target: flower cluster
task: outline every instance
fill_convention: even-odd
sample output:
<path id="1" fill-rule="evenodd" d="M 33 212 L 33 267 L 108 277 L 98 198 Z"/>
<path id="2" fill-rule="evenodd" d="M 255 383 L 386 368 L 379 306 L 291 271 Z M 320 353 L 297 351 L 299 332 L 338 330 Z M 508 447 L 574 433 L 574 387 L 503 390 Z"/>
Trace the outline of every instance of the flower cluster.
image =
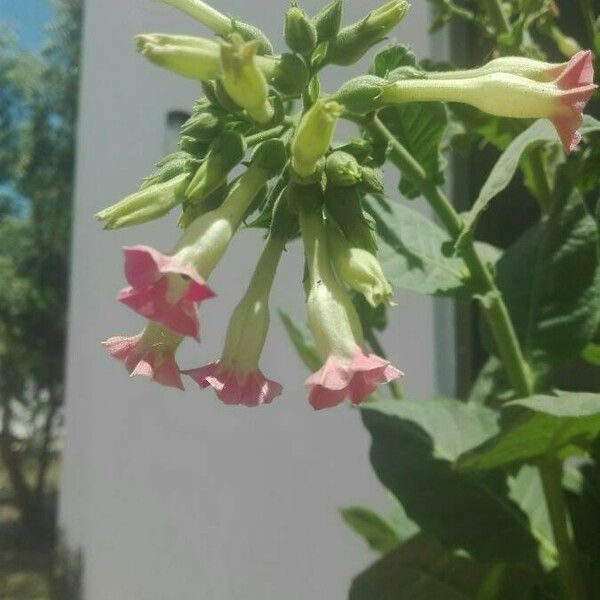
<path id="1" fill-rule="evenodd" d="M 392 289 L 377 258 L 377 245 L 370 217 L 365 210 L 364 196 L 382 194 L 381 161 L 370 138 L 362 137 L 336 146 L 333 139 L 339 118 L 368 114 L 395 103 L 433 101 L 465 102 L 494 115 L 521 118 L 547 117 L 555 123 L 567 152 L 576 146 L 582 109 L 594 90 L 590 53 L 581 52 L 566 64 L 554 65 L 526 59 L 499 58 L 474 71 L 442 73 L 390 73 L 386 79 L 368 75 L 348 82 L 333 96 L 320 96 L 318 74 L 327 64 L 346 65 L 359 59 L 401 20 L 409 6 L 405 0 L 391 0 L 353 25 L 341 28 L 342 0 L 334 0 L 311 18 L 294 4 L 285 16 L 284 38 L 291 52 L 274 55 L 271 43 L 260 30 L 224 15 L 199 0 L 162 0 L 201 22 L 219 37 L 215 39 L 163 34 L 140 35 L 136 39 L 139 52 L 151 62 L 184 77 L 200 80 L 204 92 L 181 131 L 179 151 L 165 157 L 135 193 L 97 214 L 107 230 L 137 225 L 162 217 L 179 206 L 181 235 L 167 255 L 142 244 L 124 248 L 126 286 L 117 299 L 149 321 L 142 333 L 131 337 L 115 337 L 104 342 L 110 354 L 123 363 L 130 375 L 144 375 L 163 385 L 183 388 L 182 375 L 188 376 L 202 388 L 211 387 L 224 404 L 254 406 L 270 403 L 283 389 L 262 374 L 259 364 L 269 327 L 269 296 L 286 244 L 301 236 L 306 262 L 304 282 L 309 325 L 322 366 L 306 380 L 310 404 L 316 409 L 332 407 L 347 399 L 358 405 L 381 384 L 389 383 L 403 374 L 368 348 L 354 300 L 361 297 L 373 308 L 392 306 Z M 250 221 L 250 226 L 268 230 L 264 246 L 245 292 L 230 319 L 221 358 L 199 368 L 180 370 L 174 355 L 186 336 L 200 341 L 199 304 L 216 296 L 208 281 L 241 224 Z M 302 108 L 294 113 L 298 99 Z"/>

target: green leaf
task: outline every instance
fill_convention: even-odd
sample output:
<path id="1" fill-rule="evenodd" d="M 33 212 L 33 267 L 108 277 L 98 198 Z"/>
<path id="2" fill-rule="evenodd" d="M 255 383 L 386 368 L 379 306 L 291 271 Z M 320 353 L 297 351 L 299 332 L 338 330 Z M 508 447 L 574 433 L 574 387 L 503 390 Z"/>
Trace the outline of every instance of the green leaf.
<path id="1" fill-rule="evenodd" d="M 457 241 L 458 249 L 467 240 L 473 237 L 475 228 L 480 218 L 493 199 L 508 186 L 516 172 L 523 154 L 531 145 L 549 141 L 560 143 L 556 130 L 548 120 L 538 120 L 524 132 L 514 139 L 499 158 L 482 188 L 473 206 L 464 219 L 464 227 Z"/>
<path id="2" fill-rule="evenodd" d="M 340 510 L 341 515 L 345 523 L 356 533 L 364 539 L 372 550 L 384 554 L 392 550 L 400 544 L 402 540 L 393 526 L 389 522 L 379 515 L 368 508 L 360 507 L 347 507 Z"/>
<path id="3" fill-rule="evenodd" d="M 595 366 L 600 366 L 600 344 L 591 343 L 586 346 L 582 352 L 581 357 L 587 362 Z"/>
<path id="4" fill-rule="evenodd" d="M 473 600 L 484 581 L 489 568 L 482 567 L 469 558 L 447 550 L 431 535 L 419 534 L 397 549 L 375 563 L 353 581 L 348 600 Z M 498 597 L 494 595 L 486 598 Z"/>
<path id="5" fill-rule="evenodd" d="M 302 361 L 309 370 L 313 372 L 319 369 L 323 362 L 317 353 L 313 338 L 309 330 L 302 324 L 293 319 L 286 311 L 279 309 L 279 315 L 287 333 Z"/>
<path id="6" fill-rule="evenodd" d="M 506 420 L 511 423 L 492 439 L 462 456 L 458 462 L 458 467 L 464 471 L 479 471 L 516 464 L 534 463 L 543 458 L 556 458 L 563 459 L 571 455 L 583 452 L 600 434 L 600 394 L 569 393 L 562 396 L 534 396 L 509 403 L 504 409 Z"/>
<path id="7" fill-rule="evenodd" d="M 488 405 L 496 403 L 501 399 L 504 400 L 507 394 L 514 394 L 507 381 L 504 367 L 502 362 L 497 357 L 491 356 L 480 371 L 469 393 L 468 401 L 474 403 Z"/>
<path id="8" fill-rule="evenodd" d="M 593 219 L 587 212 L 583 202 L 577 191 L 559 190 L 553 202 L 553 210 L 548 220 L 532 227 L 507 251 L 497 264 L 497 284 L 505 299 L 525 356 L 538 380 L 542 383 L 551 368 L 579 354 L 596 333 L 600 322 L 600 270 L 598 266 L 598 231 Z M 491 352 L 496 353 L 487 331 L 483 339 Z"/>
<path id="9" fill-rule="evenodd" d="M 404 146 L 423 168 L 431 182 L 436 185 L 443 185 L 445 162 L 441 156 L 442 144 L 448 121 L 448 116 L 444 103 L 417 103 L 402 104 L 398 106 L 388 107 L 379 112 L 379 118 L 392 133 Z M 405 197 L 410 199 L 417 198 L 421 192 L 406 178 L 402 175 L 399 190 Z"/>
<path id="10" fill-rule="evenodd" d="M 421 294 L 444 296 L 468 296 L 470 292 L 467 268 L 461 258 L 444 254 L 443 249 L 452 243 L 449 236 L 430 219 L 413 209 L 399 203 L 391 203 L 381 197 L 366 197 L 365 207 L 375 220 L 378 236 L 379 258 L 386 275 L 394 287 L 405 289 Z M 488 262 L 495 263 L 498 257 L 498 251 L 487 244 L 478 244 L 479 250 L 483 252 Z"/>
<path id="11" fill-rule="evenodd" d="M 509 496 L 510 491 L 505 472 L 498 470 L 480 475 L 455 471 L 453 464 L 458 457 L 498 433 L 495 412 L 483 406 L 466 404 L 448 399 L 434 399 L 429 401 L 373 402 L 362 409 L 363 420 L 372 437 L 371 462 L 380 480 L 398 499 L 408 515 L 421 529 L 435 536 L 448 548 L 463 548 L 477 560 L 492 561 L 522 562 L 539 566 L 538 545 L 544 534 L 532 532 L 528 517 L 514 496 Z"/>

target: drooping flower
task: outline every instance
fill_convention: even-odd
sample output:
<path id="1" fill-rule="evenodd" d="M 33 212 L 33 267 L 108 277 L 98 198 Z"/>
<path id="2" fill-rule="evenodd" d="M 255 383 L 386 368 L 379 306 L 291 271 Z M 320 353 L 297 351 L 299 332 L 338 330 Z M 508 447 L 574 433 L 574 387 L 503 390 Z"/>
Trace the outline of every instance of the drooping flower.
<path id="1" fill-rule="evenodd" d="M 124 248 L 125 258 L 125 273 L 129 286 L 119 293 L 118 300 L 147 318 L 162 324 L 174 332 L 198 338 L 199 332 L 199 324 L 196 308 L 197 304 L 215 295 L 195 269 L 183 263 L 175 256 L 167 256 L 149 247 L 140 245 Z"/>
<path id="2" fill-rule="evenodd" d="M 182 372 L 193 378 L 201 388 L 212 387 L 221 401 L 226 404 L 233 405 L 258 406 L 270 403 L 282 390 L 281 385 L 266 378 L 259 368 L 260 357 L 265 343 L 270 321 L 269 308 L 269 297 L 278 264 L 287 240 L 297 231 L 297 219 L 287 210 L 285 193 L 280 196 L 275 209 L 271 231 L 257 264 L 246 292 L 233 312 L 228 326 L 224 348 L 220 360 L 200 368 Z"/>
<path id="3" fill-rule="evenodd" d="M 183 338 L 163 327 L 154 323 L 150 322 L 141 334 L 130 337 L 114 337 L 107 340 L 103 343 L 110 355 L 123 363 L 131 376 L 139 375 L 148 377 L 162 385 L 184 389 L 177 364 L 174 355 Z"/>
<path id="4" fill-rule="evenodd" d="M 305 383 L 309 391 L 309 403 L 317 410 L 336 406 L 348 397 L 355 404 L 359 404 L 380 385 L 401 377 L 402 373 L 386 360 L 365 351 L 362 329 L 358 315 L 348 295 L 338 282 L 332 268 L 322 216 L 322 210 L 317 191 L 312 198 L 307 198 L 300 210 L 300 222 L 310 280 L 307 301 L 309 325 L 316 342 L 317 349 L 324 361 L 322 368 L 308 378 Z"/>
<path id="5" fill-rule="evenodd" d="M 215 295 L 205 282 L 223 255 L 249 206 L 261 188 L 285 163 L 285 150 L 281 141 L 266 141 L 258 147 L 247 170 L 234 184 L 220 207 L 198 217 L 185 231 L 178 242 L 172 255 L 168 256 L 146 246 L 136 246 L 125 249 L 125 273 L 129 286 L 118 295 L 119 300 L 147 318 L 162 324 L 176 333 L 199 338 L 199 325 L 196 309 L 198 303 Z"/>

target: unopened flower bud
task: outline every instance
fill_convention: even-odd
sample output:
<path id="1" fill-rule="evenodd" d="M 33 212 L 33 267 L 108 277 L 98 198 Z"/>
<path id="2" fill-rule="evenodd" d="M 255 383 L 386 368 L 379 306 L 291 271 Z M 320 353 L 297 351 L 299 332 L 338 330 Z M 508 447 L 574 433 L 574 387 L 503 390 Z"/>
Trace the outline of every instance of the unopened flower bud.
<path id="1" fill-rule="evenodd" d="M 362 179 L 362 174 L 360 166 L 355 157 L 343 151 L 334 151 L 327 157 L 326 168 L 326 174 L 328 182 L 333 185 L 340 186 L 349 186 L 354 185 Z"/>
<path id="2" fill-rule="evenodd" d="M 436 101 L 466 103 L 495 116 L 514 118 L 546 118 L 552 121 L 567 153 L 573 150 L 581 139 L 578 129 L 582 121 L 582 112 L 597 87 L 593 83 L 593 70 L 590 53 L 582 52 L 572 58 L 557 79 L 547 83 L 540 82 L 521 76 L 508 73 L 495 73 L 462 79 L 432 79 L 405 80 L 390 84 L 384 88 L 382 98 L 384 102 L 389 103 Z"/>
<path id="3" fill-rule="evenodd" d="M 213 109 L 208 109 L 197 113 L 191 116 L 184 124 L 181 129 L 181 133 L 192 137 L 201 141 L 211 141 L 223 130 L 224 124 L 222 117 Z"/>
<path id="4" fill-rule="evenodd" d="M 154 173 L 144 179 L 140 187 L 142 189 L 169 181 L 178 176 L 185 173 L 187 174 L 192 172 L 195 162 L 189 154 L 185 152 L 179 151 L 167 155 L 160 160 L 157 164 Z"/>
<path id="5" fill-rule="evenodd" d="M 238 132 L 226 131 L 217 137 L 213 142 L 205 159 L 194 175 L 186 190 L 186 196 L 197 204 L 222 185 L 233 168 L 239 164 L 243 158 L 246 150 L 243 138 Z"/>
<path id="6" fill-rule="evenodd" d="M 326 42 L 337 35 L 339 31 L 341 22 L 343 7 L 343 0 L 333 0 L 319 11 L 319 12 L 314 18 L 314 23 L 317 33 L 318 43 Z"/>
<path id="7" fill-rule="evenodd" d="M 258 45 L 258 50 L 260 54 L 272 54 L 272 46 L 265 34 L 257 28 L 233 19 L 221 13 L 201 0 L 159 0 L 176 8 L 184 12 L 204 25 L 222 37 L 226 37 L 231 33 L 236 32 L 241 35 L 244 40 L 251 41 L 256 41 Z"/>
<path id="8" fill-rule="evenodd" d="M 370 75 L 364 75 L 350 80 L 341 86 L 334 97 L 336 101 L 343 105 L 349 112 L 357 114 L 365 114 L 377 110 L 383 106 L 382 95 L 383 88 L 389 83 L 387 81 L 378 77 Z"/>
<path id="9" fill-rule="evenodd" d="M 188 36 L 183 36 L 156 34 L 136 35 L 137 50 L 146 58 L 154 64 L 170 70 L 184 77 L 201 80 L 208 80 L 215 79 L 219 76 L 221 68 L 220 63 L 220 53 L 218 44 L 210 40 Z"/>
<path id="10" fill-rule="evenodd" d="M 170 210 L 183 201 L 185 189 L 189 180 L 189 174 L 183 173 L 165 182 L 147 186 L 128 196 L 116 204 L 97 213 L 95 217 L 104 222 L 104 229 L 111 230 L 141 224 L 157 219 L 167 214 Z"/>
<path id="11" fill-rule="evenodd" d="M 296 55 L 284 52 L 268 76 L 268 78 L 272 85 L 283 94 L 290 96 L 299 96 L 307 86 L 309 77 L 309 73 L 307 65 L 301 58 Z"/>
<path id="12" fill-rule="evenodd" d="M 373 226 L 368 217 L 364 212 L 361 205 L 361 199 L 357 187 L 328 186 L 325 193 L 325 203 L 327 208 L 352 246 L 365 249 L 373 254 L 377 253 L 377 245 L 375 239 Z"/>
<path id="13" fill-rule="evenodd" d="M 352 246 L 344 235 L 336 225 L 328 222 L 327 233 L 329 246 L 335 270 L 339 278 L 351 288 L 362 294 L 370 305 L 375 308 L 382 304 L 390 305 L 393 291 L 383 272 L 381 265 L 375 256 L 370 252 L 361 248 Z"/>
<path id="14" fill-rule="evenodd" d="M 381 170 L 370 167 L 361 166 L 362 178 L 362 186 L 366 191 L 374 193 L 380 193 L 384 191 L 383 176 Z"/>
<path id="15" fill-rule="evenodd" d="M 257 42 L 244 42 L 238 34 L 232 34 L 230 43 L 221 43 L 222 82 L 225 89 L 229 95 L 237 105 L 245 109 L 250 117 L 259 123 L 266 124 L 273 118 L 274 111 L 268 99 L 268 86 L 264 75 L 257 66 L 255 59 Z"/>
<path id="16" fill-rule="evenodd" d="M 392 0 L 372 11 L 361 21 L 341 30 L 331 42 L 327 54 L 327 62 L 335 64 L 345 66 L 355 63 L 374 45 L 385 38 L 388 33 L 401 21 L 410 6 L 406 0 Z"/>
<path id="17" fill-rule="evenodd" d="M 301 55 L 309 55 L 315 49 L 317 42 L 317 31 L 314 25 L 304 12 L 298 5 L 294 3 L 287 12 L 285 16 L 284 38 L 288 46 L 292 51 Z"/>
<path id="18" fill-rule="evenodd" d="M 338 119 L 343 113 L 343 107 L 335 101 L 321 98 L 317 100 L 302 118 L 292 145 L 292 167 L 296 173 L 302 177 L 308 177 L 313 174 L 320 159 L 324 157 L 330 146 Z"/>

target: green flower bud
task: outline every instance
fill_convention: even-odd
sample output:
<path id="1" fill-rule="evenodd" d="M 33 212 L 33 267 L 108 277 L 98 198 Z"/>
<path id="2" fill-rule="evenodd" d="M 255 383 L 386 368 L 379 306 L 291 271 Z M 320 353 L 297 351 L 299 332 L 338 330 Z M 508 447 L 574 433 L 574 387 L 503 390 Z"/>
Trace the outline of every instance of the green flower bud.
<path id="1" fill-rule="evenodd" d="M 347 186 L 354 185 L 362 179 L 362 174 L 360 166 L 355 157 L 345 152 L 339 151 L 334 151 L 327 157 L 326 168 L 326 174 L 328 182 L 337 186 Z"/>
<path id="2" fill-rule="evenodd" d="M 180 149 L 186 153 L 188 153 L 197 160 L 201 160 L 205 158 L 210 146 L 209 142 L 203 141 L 191 136 L 181 135 L 179 142 Z"/>
<path id="3" fill-rule="evenodd" d="M 281 56 L 269 79 L 273 86 L 277 88 L 282 94 L 290 96 L 299 96 L 307 86 L 309 78 L 309 73 L 307 65 L 301 58 L 294 54 L 284 53 Z"/>
<path id="4" fill-rule="evenodd" d="M 351 65 L 356 62 L 374 45 L 385 38 L 388 33 L 402 20 L 410 5 L 406 0 L 391 0 L 379 8 L 371 12 L 361 21 L 343 29 L 339 33 L 330 43 L 327 55 L 327 62 L 343 66 Z"/>
<path id="5" fill-rule="evenodd" d="M 314 25 L 304 12 L 298 5 L 294 3 L 287 12 L 285 17 L 284 38 L 289 48 L 294 52 L 303 55 L 310 55 L 315 48 L 317 43 L 317 31 Z"/>
<path id="6" fill-rule="evenodd" d="M 313 174 L 320 159 L 324 157 L 330 146 L 338 119 L 343 113 L 343 107 L 333 100 L 321 98 L 317 100 L 303 117 L 297 130 L 292 146 L 292 167 L 296 173 L 302 177 L 307 177 Z"/>
<path id="7" fill-rule="evenodd" d="M 210 40 L 188 36 L 182 36 L 154 34 L 136 36 L 137 51 L 154 64 L 170 70 L 184 77 L 195 79 L 206 80 L 216 79 L 220 73 L 220 56 L 218 44 Z"/>
<path id="8" fill-rule="evenodd" d="M 370 252 L 359 247 L 353 247 L 348 241 L 339 228 L 328 220 L 327 227 L 328 245 L 335 271 L 340 279 L 351 288 L 362 294 L 370 305 L 375 308 L 382 304 L 390 305 L 393 291 L 383 272 L 381 265 L 375 256 Z"/>
<path id="9" fill-rule="evenodd" d="M 181 129 L 181 133 L 192 137 L 202 141 L 211 141 L 223 130 L 224 124 L 223 120 L 216 110 L 207 109 L 194 115 L 184 123 Z"/>
<path id="10" fill-rule="evenodd" d="M 373 151 L 373 144 L 364 138 L 352 138 L 346 143 L 334 149 L 348 153 L 355 157 L 360 163 L 368 159 Z"/>
<path id="11" fill-rule="evenodd" d="M 326 42 L 337 35 L 340 29 L 343 7 L 343 0 L 333 0 L 319 11 L 319 12 L 314 18 L 314 23 L 317 33 L 318 43 Z"/>
<path id="12" fill-rule="evenodd" d="M 241 35 L 244 40 L 251 41 L 256 41 L 258 45 L 258 50 L 260 54 L 272 54 L 272 46 L 265 34 L 257 28 L 235 20 L 221 13 L 201 0 L 158 0 L 173 6 L 184 12 L 204 25 L 222 37 L 226 37 L 231 33 L 236 32 Z"/>
<path id="13" fill-rule="evenodd" d="M 195 174 L 186 190 L 186 196 L 195 203 L 199 203 L 211 193 L 223 184 L 232 169 L 240 163 L 245 153 L 245 144 L 241 135 L 235 132 L 227 131 L 217 137 L 211 145 L 206 158 Z"/>
<path id="14" fill-rule="evenodd" d="M 257 27 L 238 21 L 234 21 L 232 31 L 239 34 L 245 41 L 252 42 L 256 42 L 257 46 L 257 55 L 273 55 L 273 48 L 271 43 L 265 34 Z"/>
<path id="15" fill-rule="evenodd" d="M 193 221 L 203 214 L 217 209 L 222 203 L 227 194 L 228 186 L 226 181 L 221 186 L 211 193 L 198 203 L 185 198 L 182 204 L 183 211 L 178 219 L 177 226 L 182 229 L 186 229 Z"/>
<path id="16" fill-rule="evenodd" d="M 214 85 L 214 90 L 218 105 L 222 107 L 223 109 L 229 113 L 239 112 L 241 109 L 233 100 L 229 95 L 225 89 L 222 82 L 219 80 L 217 80 Z"/>
<path id="17" fill-rule="evenodd" d="M 273 118 L 274 110 L 268 100 L 268 86 L 264 75 L 257 66 L 255 59 L 257 46 L 256 42 L 244 42 L 238 34 L 232 34 L 230 43 L 222 43 L 221 48 L 222 82 L 225 89 L 235 103 L 246 110 L 249 116 L 260 124 L 266 124 Z"/>
<path id="18" fill-rule="evenodd" d="M 348 111 L 357 114 L 365 114 L 377 110 L 383 106 L 382 95 L 382 91 L 388 83 L 387 81 L 378 77 L 370 75 L 365 75 L 354 78 L 343 84 L 334 97 L 336 101 L 343 105 Z"/>
<path id="19" fill-rule="evenodd" d="M 356 187 L 328 186 L 325 193 L 325 204 L 327 209 L 341 229 L 345 236 L 353 247 L 362 248 L 374 254 L 378 251 L 372 223 L 362 209 L 360 196 Z"/>
<path id="20" fill-rule="evenodd" d="M 185 152 L 177 151 L 166 156 L 157 163 L 155 172 L 143 180 L 140 189 L 144 189 L 154 185 L 164 183 L 184 173 L 189 174 L 194 162 L 191 156 Z"/>
<path id="21" fill-rule="evenodd" d="M 381 170 L 370 167 L 361 166 L 362 178 L 362 187 L 366 189 L 366 191 L 374 193 L 381 193 L 384 191 L 383 176 Z"/>
<path id="22" fill-rule="evenodd" d="M 116 204 L 97 213 L 95 217 L 104 222 L 104 229 L 111 230 L 141 224 L 162 217 L 178 204 L 182 202 L 189 177 L 188 173 L 183 173 L 166 182 L 153 184 L 142 188 L 137 192 L 130 195 Z"/>

